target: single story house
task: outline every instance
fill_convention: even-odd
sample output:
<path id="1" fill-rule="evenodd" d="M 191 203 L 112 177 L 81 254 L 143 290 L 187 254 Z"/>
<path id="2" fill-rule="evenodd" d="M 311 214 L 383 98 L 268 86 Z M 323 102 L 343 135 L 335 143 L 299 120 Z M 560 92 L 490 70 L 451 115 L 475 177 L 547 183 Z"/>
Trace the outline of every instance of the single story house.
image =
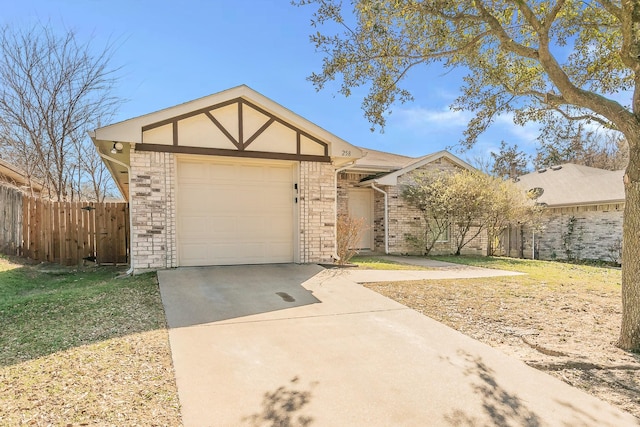
<path id="1" fill-rule="evenodd" d="M 91 137 L 125 199 L 130 202 L 131 234 L 131 267 L 134 272 L 183 266 L 271 263 L 308 263 L 331 262 L 336 256 L 336 221 L 339 211 L 366 217 L 371 226 L 360 244 L 362 249 L 391 253 L 411 253 L 404 240 L 404 234 L 413 230 L 420 217 L 399 198 L 399 188 L 409 172 L 419 168 L 471 168 L 466 163 L 445 151 L 420 158 L 412 158 L 358 148 L 244 85 L 166 109 L 96 129 Z M 443 248 L 451 244 L 443 240 Z"/>
<path id="2" fill-rule="evenodd" d="M 522 237 L 522 242 L 511 244 L 506 241 L 508 255 L 518 256 L 517 251 L 522 250 L 524 257 L 530 258 L 534 256 L 540 259 L 586 259 L 619 262 L 621 257 L 623 215 L 625 200 L 623 180 L 624 170 L 612 171 L 573 164 L 562 164 L 530 173 L 517 178 L 516 184 L 524 191 L 538 197 L 534 200 L 543 207 L 541 227 L 537 231 L 526 229 Z"/>

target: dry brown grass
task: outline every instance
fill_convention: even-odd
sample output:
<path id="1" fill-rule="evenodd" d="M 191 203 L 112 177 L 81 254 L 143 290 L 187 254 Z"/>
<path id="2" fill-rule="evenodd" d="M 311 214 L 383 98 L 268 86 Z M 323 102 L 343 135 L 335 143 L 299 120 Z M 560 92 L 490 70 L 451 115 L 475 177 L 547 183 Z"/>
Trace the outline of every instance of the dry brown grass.
<path id="1" fill-rule="evenodd" d="M 0 322 L 3 326 L 0 336 L 0 425 L 65 426 L 98 425 L 111 426 L 181 426 L 179 406 L 165 321 L 155 274 L 116 280 L 121 271 L 109 268 L 65 269 L 18 264 L 0 257 Z"/>
<path id="2" fill-rule="evenodd" d="M 622 351 L 613 345 L 618 335 L 621 320 L 620 271 L 608 268 L 535 261 L 488 259 L 467 260 L 469 264 L 527 272 L 528 276 L 438 281 L 421 281 L 368 284 L 370 288 L 468 335 L 521 359 L 530 365 L 540 369 L 640 417 L 640 356 Z"/>

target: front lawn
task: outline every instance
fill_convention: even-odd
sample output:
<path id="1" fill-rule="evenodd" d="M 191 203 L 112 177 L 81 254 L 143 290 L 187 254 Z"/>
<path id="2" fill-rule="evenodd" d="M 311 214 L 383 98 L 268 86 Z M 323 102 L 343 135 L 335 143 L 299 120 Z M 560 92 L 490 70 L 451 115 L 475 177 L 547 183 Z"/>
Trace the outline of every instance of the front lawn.
<path id="1" fill-rule="evenodd" d="M 366 284 L 372 289 L 470 336 L 497 348 L 590 393 L 640 417 L 640 356 L 621 351 L 614 344 L 618 336 L 621 319 L 621 300 L 620 293 L 621 273 L 619 269 L 556 262 L 524 260 L 508 258 L 451 256 L 433 258 L 438 260 L 528 273 L 522 276 L 445 280 L 432 280 Z"/>
<path id="2" fill-rule="evenodd" d="M 110 267 L 65 268 L 53 265 L 29 265 L 2 257 L 0 261 L 0 337 L 0 418 L 5 425 L 180 425 L 179 408 L 164 315 L 155 274 L 116 279 L 124 270 Z"/>

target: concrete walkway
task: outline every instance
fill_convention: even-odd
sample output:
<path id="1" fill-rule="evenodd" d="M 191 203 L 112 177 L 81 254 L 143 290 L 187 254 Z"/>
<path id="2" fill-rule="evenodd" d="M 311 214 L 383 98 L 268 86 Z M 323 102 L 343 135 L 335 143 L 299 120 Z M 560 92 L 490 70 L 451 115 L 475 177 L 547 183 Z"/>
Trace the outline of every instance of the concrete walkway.
<path id="1" fill-rule="evenodd" d="M 639 426 L 636 418 L 412 310 L 361 286 L 335 272 L 312 265 L 267 265 L 194 268 L 159 271 L 160 287 L 170 329 L 169 334 L 184 425 L 196 426 L 495 426 Z"/>
<path id="2" fill-rule="evenodd" d="M 337 270 L 336 274 L 358 283 L 365 283 L 395 281 L 428 280 L 460 279 L 523 275 L 524 273 L 478 267 L 469 266 L 427 259 L 421 257 L 381 256 L 379 258 L 403 264 L 412 265 L 429 268 L 431 270 L 375 270 L 351 269 L 349 268 Z"/>

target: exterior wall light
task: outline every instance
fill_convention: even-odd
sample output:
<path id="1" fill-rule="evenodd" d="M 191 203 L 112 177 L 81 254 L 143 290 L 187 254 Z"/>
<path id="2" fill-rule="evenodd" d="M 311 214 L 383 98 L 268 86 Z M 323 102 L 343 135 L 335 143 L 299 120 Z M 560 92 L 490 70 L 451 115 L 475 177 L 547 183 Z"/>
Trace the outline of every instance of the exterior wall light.
<path id="1" fill-rule="evenodd" d="M 124 145 L 120 142 L 114 142 L 112 149 L 110 150 L 111 154 L 121 153 L 123 149 Z"/>

